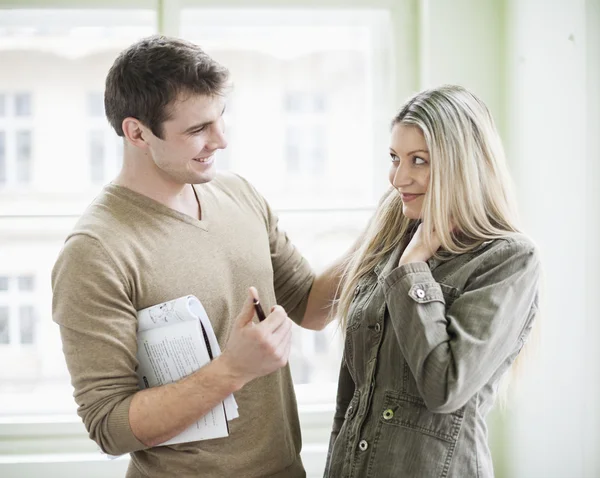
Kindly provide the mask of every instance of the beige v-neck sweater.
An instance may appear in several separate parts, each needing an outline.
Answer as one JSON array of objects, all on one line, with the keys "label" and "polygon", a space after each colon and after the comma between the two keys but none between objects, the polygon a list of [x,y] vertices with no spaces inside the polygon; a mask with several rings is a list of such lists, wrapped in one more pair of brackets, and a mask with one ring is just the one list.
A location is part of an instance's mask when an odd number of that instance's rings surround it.
[{"label": "beige v-neck sweater", "polygon": [[67,239],[53,270],[53,319],[60,327],[64,353],[71,377],[79,413],[92,439],[108,454],[132,453],[127,477],[305,477],[300,459],[301,439],[297,410],[289,366],[251,382],[235,394],[241,417],[230,422],[230,437],[148,449],[132,434],[128,419],[130,401],[138,389],[136,373],[136,310],[192,293],[200,299],[211,321],[221,348],[225,348],[232,322],[240,311],[250,285],[256,286],[266,311],[276,303],[282,305],[294,320],[299,321],[303,315],[314,276],[308,264],[278,228],[276,217],[262,197],[244,179],[230,173],[221,173],[213,181],[195,187],[202,207],[202,220],[194,219],[123,187],[108,185],[85,212]]}]

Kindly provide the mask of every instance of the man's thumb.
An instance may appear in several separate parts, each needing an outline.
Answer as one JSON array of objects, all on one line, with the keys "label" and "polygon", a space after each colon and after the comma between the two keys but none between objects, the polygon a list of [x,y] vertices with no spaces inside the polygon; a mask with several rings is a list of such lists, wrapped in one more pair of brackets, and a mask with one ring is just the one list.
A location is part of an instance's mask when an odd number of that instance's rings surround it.
[{"label": "man's thumb", "polygon": [[248,294],[241,311],[237,319],[237,324],[240,328],[244,326],[252,321],[255,315],[254,302],[254,296],[256,293],[256,289],[252,288],[250,289],[254,289],[255,294],[253,295],[251,290],[248,291]]}]

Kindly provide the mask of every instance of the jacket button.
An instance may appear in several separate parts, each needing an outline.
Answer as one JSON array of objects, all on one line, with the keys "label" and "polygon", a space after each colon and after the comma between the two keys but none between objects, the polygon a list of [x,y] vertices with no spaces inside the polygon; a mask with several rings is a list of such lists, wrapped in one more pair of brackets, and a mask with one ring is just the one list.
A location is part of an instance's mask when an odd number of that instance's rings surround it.
[{"label": "jacket button", "polygon": [[425,291],[422,289],[416,289],[416,293],[417,297],[421,299],[425,297]]},{"label": "jacket button", "polygon": [[375,332],[379,333],[381,331],[381,327],[380,323],[376,323],[375,328]]},{"label": "jacket button", "polygon": [[389,409],[386,409],[383,414],[383,418],[386,420],[391,420],[389,419],[393,418],[394,414],[393,410]]},{"label": "jacket button", "polygon": [[359,443],[359,449],[362,451],[366,451],[368,449],[368,445],[367,441],[363,439]]},{"label": "jacket button", "polygon": [[359,294],[360,290],[360,285],[357,285],[355,289],[354,295],[355,297]]},{"label": "jacket button", "polygon": [[353,409],[353,407],[354,406],[350,405],[347,410],[346,414],[346,418],[348,418],[352,415]]}]

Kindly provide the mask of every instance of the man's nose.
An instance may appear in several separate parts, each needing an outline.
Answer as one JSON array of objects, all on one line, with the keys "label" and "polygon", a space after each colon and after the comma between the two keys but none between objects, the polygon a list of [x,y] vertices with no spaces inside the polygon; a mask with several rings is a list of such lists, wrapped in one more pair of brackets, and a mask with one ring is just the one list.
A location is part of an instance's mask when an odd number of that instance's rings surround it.
[{"label": "man's nose", "polygon": [[222,149],[226,148],[228,143],[225,134],[224,129],[219,125],[215,125],[212,129],[210,139],[207,143],[206,147],[211,150]]}]

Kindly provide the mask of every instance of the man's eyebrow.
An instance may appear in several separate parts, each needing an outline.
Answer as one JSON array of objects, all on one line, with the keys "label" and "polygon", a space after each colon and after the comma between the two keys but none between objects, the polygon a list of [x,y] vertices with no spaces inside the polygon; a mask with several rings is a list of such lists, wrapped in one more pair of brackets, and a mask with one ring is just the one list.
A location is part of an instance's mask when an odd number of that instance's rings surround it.
[{"label": "man's eyebrow", "polygon": [[[214,121],[210,121],[202,123],[193,125],[187,128],[183,133],[184,134],[188,134],[194,131],[200,130],[201,129],[207,126],[213,122]],[[220,116],[223,116],[224,112],[225,112],[226,106],[224,106]]]}]

